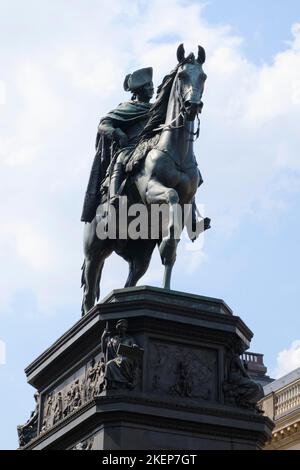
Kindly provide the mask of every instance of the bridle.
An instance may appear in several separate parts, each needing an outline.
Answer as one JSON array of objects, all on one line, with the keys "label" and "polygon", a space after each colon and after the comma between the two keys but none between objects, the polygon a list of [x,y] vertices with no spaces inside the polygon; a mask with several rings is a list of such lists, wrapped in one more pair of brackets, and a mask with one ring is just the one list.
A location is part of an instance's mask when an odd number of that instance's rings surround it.
[{"label": "bridle", "polygon": [[[201,112],[202,106],[200,110],[196,113],[197,123],[197,128],[195,132],[191,131],[185,127],[186,121],[187,110],[185,104],[185,99],[186,95],[191,91],[187,90],[183,96],[179,91],[178,95],[180,106],[180,110],[178,114],[167,124],[160,124],[157,128],[153,129],[153,132],[158,132],[169,129],[169,130],[176,129],[184,128],[185,131],[192,137],[189,141],[194,142],[199,138],[200,132],[200,123],[199,112]],[[183,124],[177,126],[171,125],[181,116],[183,119]]]}]

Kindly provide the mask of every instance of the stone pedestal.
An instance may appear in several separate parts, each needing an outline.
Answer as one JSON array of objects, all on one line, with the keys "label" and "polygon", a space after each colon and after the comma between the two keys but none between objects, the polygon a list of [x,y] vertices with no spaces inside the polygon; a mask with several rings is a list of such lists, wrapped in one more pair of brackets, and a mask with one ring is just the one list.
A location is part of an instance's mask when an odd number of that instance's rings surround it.
[{"label": "stone pedestal", "polygon": [[[23,449],[93,449],[112,450],[139,449],[148,450],[256,449],[260,449],[266,440],[271,437],[272,422],[252,408],[243,407],[224,396],[224,383],[228,382],[233,352],[238,345],[244,349],[249,347],[252,333],[239,317],[235,316],[222,300],[145,286],[115,290],[78,322],[32,363],[26,369],[27,380],[39,391],[39,410],[37,422],[37,435],[25,445]],[[136,365],[135,382],[131,388],[107,389],[103,386],[104,363],[105,359],[101,350],[101,336],[107,321],[111,330],[115,328],[117,320],[128,319],[128,332],[143,351]]]}]

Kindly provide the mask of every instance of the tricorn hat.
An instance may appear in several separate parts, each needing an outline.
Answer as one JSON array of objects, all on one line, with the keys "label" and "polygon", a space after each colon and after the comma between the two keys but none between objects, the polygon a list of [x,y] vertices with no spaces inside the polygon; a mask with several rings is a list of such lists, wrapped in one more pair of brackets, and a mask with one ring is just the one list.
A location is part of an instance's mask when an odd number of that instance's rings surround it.
[{"label": "tricorn hat", "polygon": [[148,83],[152,82],[153,72],[152,66],[147,68],[143,68],[133,72],[132,74],[128,74],[125,78],[124,83],[124,90],[133,92],[142,87]]}]

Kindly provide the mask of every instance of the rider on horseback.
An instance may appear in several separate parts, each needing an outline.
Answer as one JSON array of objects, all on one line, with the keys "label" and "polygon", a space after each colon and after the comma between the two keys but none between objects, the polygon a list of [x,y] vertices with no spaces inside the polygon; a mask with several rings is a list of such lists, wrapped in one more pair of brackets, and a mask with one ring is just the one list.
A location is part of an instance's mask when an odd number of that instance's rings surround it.
[{"label": "rider on horseback", "polygon": [[[199,135],[199,121],[198,115],[202,108],[202,97],[206,76],[202,67],[205,61],[205,50],[199,45],[197,58],[192,52],[186,58],[182,43],[177,50],[177,65],[163,80],[158,90],[158,95],[154,105],[148,103],[153,95],[152,68],[138,70],[125,78],[124,89],[133,93],[131,101],[123,103],[103,118],[99,125],[96,143],[97,150],[88,185],[81,220],[86,222],[84,229],[84,261],[82,269],[82,285],[84,289],[82,311],[85,315],[94,305],[100,294],[100,280],[105,261],[114,251],[129,263],[129,272],[125,287],[134,287],[148,269],[153,250],[158,247],[162,263],[165,267],[163,285],[164,289],[170,289],[171,274],[176,258],[177,248],[184,225],[187,229],[190,222],[180,210],[186,205],[192,206],[193,218],[196,226],[202,224],[204,230],[209,228],[209,219],[205,218],[198,222],[196,216],[195,195],[198,187],[202,180],[193,150],[193,143]],[[142,200],[150,210],[156,206],[167,205],[168,225],[165,230],[160,226],[156,237],[131,237],[128,220],[118,220],[119,224],[126,231],[125,244],[122,237],[102,237],[98,235],[98,228],[106,218],[96,217],[97,208],[104,209],[107,216],[114,215],[114,211],[109,209],[109,201],[123,192],[122,178],[132,173],[125,193],[133,204]],[[189,235],[195,239],[200,231],[192,230]],[[144,225],[151,229],[151,221],[149,217]],[[196,132],[194,128],[195,119],[198,124]]]},{"label": "rider on horseback", "polygon": [[[101,120],[98,129],[99,134],[103,134],[107,136],[112,136],[112,140],[116,141],[117,149],[112,162],[113,166],[113,170],[110,177],[109,188],[109,200],[110,204],[116,204],[118,196],[118,192],[125,177],[125,166],[138,142],[141,133],[148,119],[148,112],[151,106],[149,102],[153,95],[154,91],[152,79],[152,68],[145,68],[136,71],[126,76],[124,83],[124,89],[133,93],[132,101],[120,104],[117,108]],[[119,118],[124,116],[124,121]]]},{"label": "rider on horseback", "polygon": [[107,188],[109,201],[112,205],[116,202],[117,196],[122,182],[125,176],[125,166],[138,142],[140,134],[141,134],[149,117],[149,112],[151,105],[149,102],[153,95],[154,91],[152,79],[153,71],[151,67],[147,67],[136,71],[126,76],[124,82],[124,87],[125,91],[129,91],[133,94],[131,100],[120,104],[117,108],[107,114],[100,122],[98,129],[96,140],[96,147],[97,151],[91,173],[84,204],[81,221],[90,222],[94,218],[99,200],[100,184],[103,180],[108,169],[109,177],[108,182],[109,188]]},{"label": "rider on horseback", "polygon": [[[131,158],[150,116],[149,112],[151,107],[150,101],[154,92],[152,79],[153,69],[149,67],[140,69],[126,76],[124,82],[124,90],[132,92],[131,100],[119,104],[117,108],[108,113],[99,123],[96,141],[96,154],[86,193],[81,220],[85,222],[91,222],[95,215],[97,207],[100,201],[100,193],[106,193],[109,204],[118,206],[118,198],[122,184],[126,176],[126,167],[133,166]],[[199,213],[193,198],[192,205],[192,229],[193,233],[197,232],[198,218]],[[209,224],[205,221],[204,229],[209,228]],[[200,185],[203,181],[199,171]],[[191,240],[195,240],[197,236],[190,236]],[[141,148],[141,153],[145,153]]]}]

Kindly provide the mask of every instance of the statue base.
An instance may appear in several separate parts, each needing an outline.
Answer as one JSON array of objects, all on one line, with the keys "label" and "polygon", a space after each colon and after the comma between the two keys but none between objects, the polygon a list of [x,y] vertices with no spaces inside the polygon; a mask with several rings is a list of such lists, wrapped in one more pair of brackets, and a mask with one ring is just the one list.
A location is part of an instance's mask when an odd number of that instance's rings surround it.
[{"label": "statue base", "polygon": [[[230,366],[235,351],[249,348],[252,333],[239,317],[233,315],[230,309],[222,300],[146,286],[138,287],[115,290],[83,317],[25,370],[28,382],[39,391],[39,406],[36,435],[21,449],[136,450],[157,450],[260,449],[271,436],[273,423],[257,411],[255,407],[242,405],[232,386],[230,401],[224,385],[230,382]],[[118,320],[125,318],[128,322],[128,333],[144,352],[136,363],[134,383],[106,387],[104,378],[105,370],[104,356],[101,350],[101,337],[106,324],[113,329]]]}]

